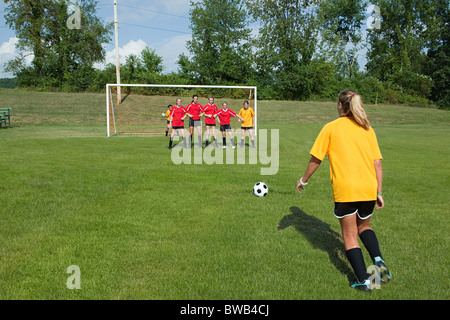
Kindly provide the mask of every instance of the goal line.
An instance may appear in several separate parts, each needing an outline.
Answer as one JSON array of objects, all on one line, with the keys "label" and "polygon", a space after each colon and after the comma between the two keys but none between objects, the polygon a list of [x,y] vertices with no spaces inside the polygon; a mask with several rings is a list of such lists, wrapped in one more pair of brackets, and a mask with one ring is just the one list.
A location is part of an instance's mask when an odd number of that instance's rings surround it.
[{"label": "goal line", "polygon": [[[127,93],[121,101],[114,101],[114,94],[118,100],[119,98],[112,88],[129,88],[128,91],[132,88],[166,88],[167,91],[169,88],[184,89],[205,89],[198,93],[199,98],[207,98],[207,93],[205,97],[205,91],[216,89],[243,90],[249,90],[249,96],[244,100],[249,100],[250,106],[254,109],[255,115],[255,136],[257,133],[257,86],[230,86],[208,85],[183,85],[161,84],[106,84],[106,106],[107,138],[117,134],[150,135],[162,134],[153,129],[147,129],[157,124],[159,130],[164,119],[161,114],[163,106],[161,99],[157,102],[158,106],[158,111],[154,110],[150,110],[148,106],[143,107],[142,104],[148,105],[153,102],[132,101]],[[128,130],[123,130],[122,126],[125,122],[129,125]],[[232,106],[237,114],[241,108],[240,104],[238,107]],[[174,105],[173,96],[173,92],[170,96],[170,102]],[[169,101],[169,95],[164,103],[166,108]],[[221,103],[215,102],[219,110],[221,107]],[[148,97],[157,96],[156,94],[149,94]],[[189,103],[182,103],[186,107]],[[150,132],[145,131],[150,130]]]}]

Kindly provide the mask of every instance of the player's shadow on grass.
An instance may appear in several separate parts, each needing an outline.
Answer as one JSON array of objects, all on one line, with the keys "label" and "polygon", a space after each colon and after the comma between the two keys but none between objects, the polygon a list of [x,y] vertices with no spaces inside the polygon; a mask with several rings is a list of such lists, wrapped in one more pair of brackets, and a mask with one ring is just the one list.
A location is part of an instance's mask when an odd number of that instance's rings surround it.
[{"label": "player's shadow on grass", "polygon": [[353,272],[346,260],[345,255],[345,248],[342,237],[341,235],[332,229],[330,225],[313,216],[306,214],[304,211],[297,207],[290,207],[291,214],[284,216],[280,222],[277,230],[283,230],[291,226],[292,226],[299,232],[309,241],[313,248],[322,250],[328,254],[330,260],[339,272],[346,276],[349,281],[354,277]]}]

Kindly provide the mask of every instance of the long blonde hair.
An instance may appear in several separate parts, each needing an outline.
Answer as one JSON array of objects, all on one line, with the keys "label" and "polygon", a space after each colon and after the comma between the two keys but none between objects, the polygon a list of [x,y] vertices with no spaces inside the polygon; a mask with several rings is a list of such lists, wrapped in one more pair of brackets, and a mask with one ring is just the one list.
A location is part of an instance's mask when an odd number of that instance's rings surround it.
[{"label": "long blonde hair", "polygon": [[359,125],[367,130],[372,126],[363,107],[363,104],[360,96],[354,92],[350,90],[345,90],[340,93],[337,100],[341,103],[342,107],[343,116],[350,117],[354,119]]}]

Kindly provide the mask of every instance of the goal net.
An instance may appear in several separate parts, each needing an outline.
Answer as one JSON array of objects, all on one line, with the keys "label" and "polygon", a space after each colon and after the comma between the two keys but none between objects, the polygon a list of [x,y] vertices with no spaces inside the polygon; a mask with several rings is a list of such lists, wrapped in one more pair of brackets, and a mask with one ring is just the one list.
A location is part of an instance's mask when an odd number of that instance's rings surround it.
[{"label": "goal net", "polygon": [[[207,105],[209,96],[214,97],[216,106],[220,110],[224,101],[228,102],[228,108],[238,113],[243,106],[243,101],[248,100],[255,113],[255,135],[257,131],[257,87],[247,86],[217,86],[183,85],[141,84],[106,84],[106,103],[107,135],[108,137],[121,134],[144,135],[161,135],[165,134],[167,123],[166,113],[169,105],[176,105],[176,98],[181,98],[184,107],[191,103],[193,94],[199,96],[198,102],[203,106]],[[240,129],[240,124],[236,121],[232,123],[232,129]],[[185,128],[188,129],[188,123],[185,119]],[[117,94],[120,86],[120,96]],[[204,126],[204,118],[202,118],[202,125]]]}]

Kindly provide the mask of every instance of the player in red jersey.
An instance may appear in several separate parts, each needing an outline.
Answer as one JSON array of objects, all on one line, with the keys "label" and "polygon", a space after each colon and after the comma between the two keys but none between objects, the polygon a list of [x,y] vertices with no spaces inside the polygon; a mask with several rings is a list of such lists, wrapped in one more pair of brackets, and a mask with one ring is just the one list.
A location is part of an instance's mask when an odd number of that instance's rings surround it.
[{"label": "player in red jersey", "polygon": [[176,103],[176,105],[172,107],[171,113],[170,116],[171,116],[170,125],[172,129],[169,145],[169,149],[173,148],[172,147],[173,138],[177,130],[180,130],[183,140],[183,144],[186,148],[186,144],[184,128],[184,120],[186,116],[188,116],[186,110],[181,104],[182,101],[181,98],[177,98]]},{"label": "player in red jersey", "polygon": [[214,97],[210,96],[209,99],[209,103],[203,107],[203,115],[205,116],[206,136],[206,148],[209,144],[209,140],[210,128],[212,128],[212,133],[214,137],[215,148],[216,147],[218,147],[217,143],[216,130],[215,132],[216,123],[216,119],[214,118],[214,114],[218,113],[218,109],[217,107],[214,103]]},{"label": "player in red jersey", "polygon": [[226,132],[228,132],[231,142],[232,148],[235,148],[234,144],[234,140],[232,136],[231,129],[230,121],[231,117],[238,117],[241,121],[245,120],[242,118],[233,111],[230,109],[228,109],[228,105],[227,102],[223,102],[222,107],[222,109],[217,112],[214,116],[215,118],[219,117],[220,127],[220,131],[222,132],[223,142],[223,148],[226,148]]},{"label": "player in red jersey", "polygon": [[198,146],[202,148],[202,137],[201,132],[202,124],[200,118],[202,115],[203,111],[203,107],[198,102],[198,95],[195,95],[191,98],[193,99],[191,103],[186,107],[186,111],[188,112],[188,116],[190,117],[189,123],[190,135],[190,147],[192,146],[192,142],[194,130],[194,126],[195,127],[197,128],[198,142]]}]

